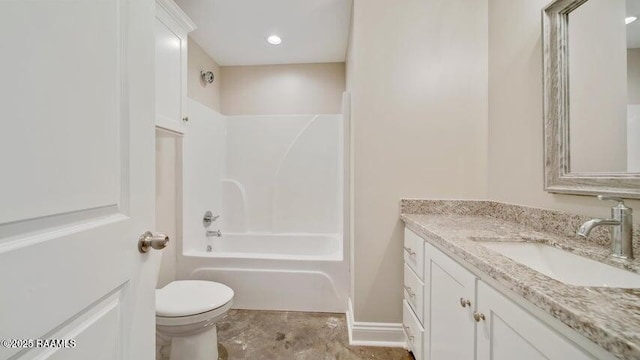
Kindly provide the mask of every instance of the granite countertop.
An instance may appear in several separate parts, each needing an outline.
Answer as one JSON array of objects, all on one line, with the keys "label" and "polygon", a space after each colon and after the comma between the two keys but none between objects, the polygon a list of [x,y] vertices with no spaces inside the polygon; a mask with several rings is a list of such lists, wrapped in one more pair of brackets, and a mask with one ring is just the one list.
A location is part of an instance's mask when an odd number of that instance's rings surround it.
[{"label": "granite countertop", "polygon": [[[429,210],[421,213],[401,213],[401,218],[409,228],[430,243],[454,255],[460,262],[469,264],[526,299],[536,306],[621,359],[640,359],[640,289],[630,289],[574,286],[560,282],[483,246],[481,241],[522,241],[544,243],[595,260],[617,267],[640,273],[640,260],[626,261],[612,259],[609,255],[609,246],[598,242],[592,242],[551,232],[540,231],[524,224],[487,215],[487,209],[480,211],[469,211],[465,214],[439,213],[429,204]],[[409,209],[415,212],[415,208],[403,203],[403,212]],[[489,212],[496,210],[495,203],[483,202],[495,208]],[[476,206],[482,202],[472,202]]]}]

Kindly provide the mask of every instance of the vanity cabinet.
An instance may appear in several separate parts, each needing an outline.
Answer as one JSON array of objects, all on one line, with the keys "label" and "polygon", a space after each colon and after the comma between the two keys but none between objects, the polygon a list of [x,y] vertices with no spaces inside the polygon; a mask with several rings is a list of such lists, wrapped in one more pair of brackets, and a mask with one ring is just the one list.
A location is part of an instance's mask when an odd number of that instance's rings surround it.
[{"label": "vanity cabinet", "polygon": [[424,335],[424,328],[414,313],[405,298],[403,302],[403,328],[405,335],[408,348],[413,353],[416,360],[420,360],[423,359]]},{"label": "vanity cabinet", "polygon": [[[413,352],[416,360],[514,360],[580,360],[597,358],[555,329],[486,282],[481,280],[482,276],[469,270],[451,257],[424,240],[421,248],[422,260],[410,258],[408,248],[415,253],[416,239],[423,239],[405,227],[405,291],[403,303],[403,325],[409,349]],[[422,308],[410,299],[418,296],[411,297],[406,288],[413,289],[422,284]],[[420,276],[413,272],[417,263],[423,265]],[[420,334],[423,339],[418,343]],[[406,260],[411,260],[412,267]]]},{"label": "vanity cabinet", "polygon": [[424,349],[425,359],[438,360],[456,359],[461,360],[473,360],[476,324],[473,318],[473,310],[476,299],[476,277],[462,266],[429,244],[424,243],[425,261],[424,276],[428,289],[429,296],[425,297],[425,311],[429,314],[425,321],[426,333],[430,335],[424,339],[425,344]]},{"label": "vanity cabinet", "polygon": [[155,39],[155,98],[156,126],[178,133],[184,133],[188,119],[185,115],[186,111],[187,85],[187,51],[188,33],[197,27],[172,0],[156,0]]},{"label": "vanity cabinet", "polygon": [[424,250],[424,240],[414,233],[405,229],[404,246],[404,285],[403,316],[403,328],[408,348],[412,351],[416,360],[422,360],[424,340],[424,294],[424,280],[423,276]]},{"label": "vanity cabinet", "polygon": [[404,298],[420,323],[420,324],[424,324],[424,283],[405,262],[404,269]]},{"label": "vanity cabinet", "polygon": [[596,359],[576,345],[490,286],[479,280],[477,288],[477,308],[478,316],[485,318],[478,321],[477,334],[477,360],[531,360],[546,359],[577,360]]}]

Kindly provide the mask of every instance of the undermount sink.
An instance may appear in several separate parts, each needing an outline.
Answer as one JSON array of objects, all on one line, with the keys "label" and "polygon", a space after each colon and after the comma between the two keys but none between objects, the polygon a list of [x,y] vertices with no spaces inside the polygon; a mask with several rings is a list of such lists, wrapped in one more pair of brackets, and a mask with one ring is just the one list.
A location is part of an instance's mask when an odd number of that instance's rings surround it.
[{"label": "undermount sink", "polygon": [[482,245],[511,259],[554,279],[570,285],[593,287],[640,288],[640,274],[635,273],[621,269],[571,253],[545,244],[526,242],[501,242],[481,241]]}]

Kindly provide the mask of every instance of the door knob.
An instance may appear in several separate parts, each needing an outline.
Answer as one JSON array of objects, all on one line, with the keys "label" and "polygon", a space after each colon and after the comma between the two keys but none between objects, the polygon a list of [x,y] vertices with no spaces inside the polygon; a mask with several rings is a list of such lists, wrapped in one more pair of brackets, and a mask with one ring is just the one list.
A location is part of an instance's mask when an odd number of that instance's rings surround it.
[{"label": "door knob", "polygon": [[140,236],[138,243],[138,248],[141,253],[146,253],[152,248],[158,250],[164,249],[167,245],[170,239],[167,235],[160,233],[154,233],[147,231]]}]

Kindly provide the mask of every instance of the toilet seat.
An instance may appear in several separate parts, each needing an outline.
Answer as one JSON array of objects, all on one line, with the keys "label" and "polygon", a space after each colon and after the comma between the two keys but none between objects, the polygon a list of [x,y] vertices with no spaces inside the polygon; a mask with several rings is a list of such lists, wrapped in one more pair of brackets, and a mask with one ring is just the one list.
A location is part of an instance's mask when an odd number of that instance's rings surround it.
[{"label": "toilet seat", "polygon": [[198,321],[194,318],[209,318],[217,316],[217,313],[224,313],[230,308],[234,293],[232,289],[225,285],[216,282],[195,280],[185,280],[181,281],[175,281],[170,283],[161,289],[156,290],[156,318],[168,320],[174,317],[176,321],[180,318],[192,318],[193,321]]},{"label": "toilet seat", "polygon": [[[197,329],[207,327],[214,323],[231,308],[233,302],[231,301],[218,308],[207,312],[188,316],[174,317],[165,317],[156,315],[156,325],[160,327],[187,327]],[[173,329],[173,331],[182,332],[184,329]]]},{"label": "toilet seat", "polygon": [[225,285],[216,282],[195,280],[173,281],[161,289],[156,290],[156,315],[162,317],[177,317],[190,316],[207,312],[221,307],[232,300],[234,293],[232,289]]}]

